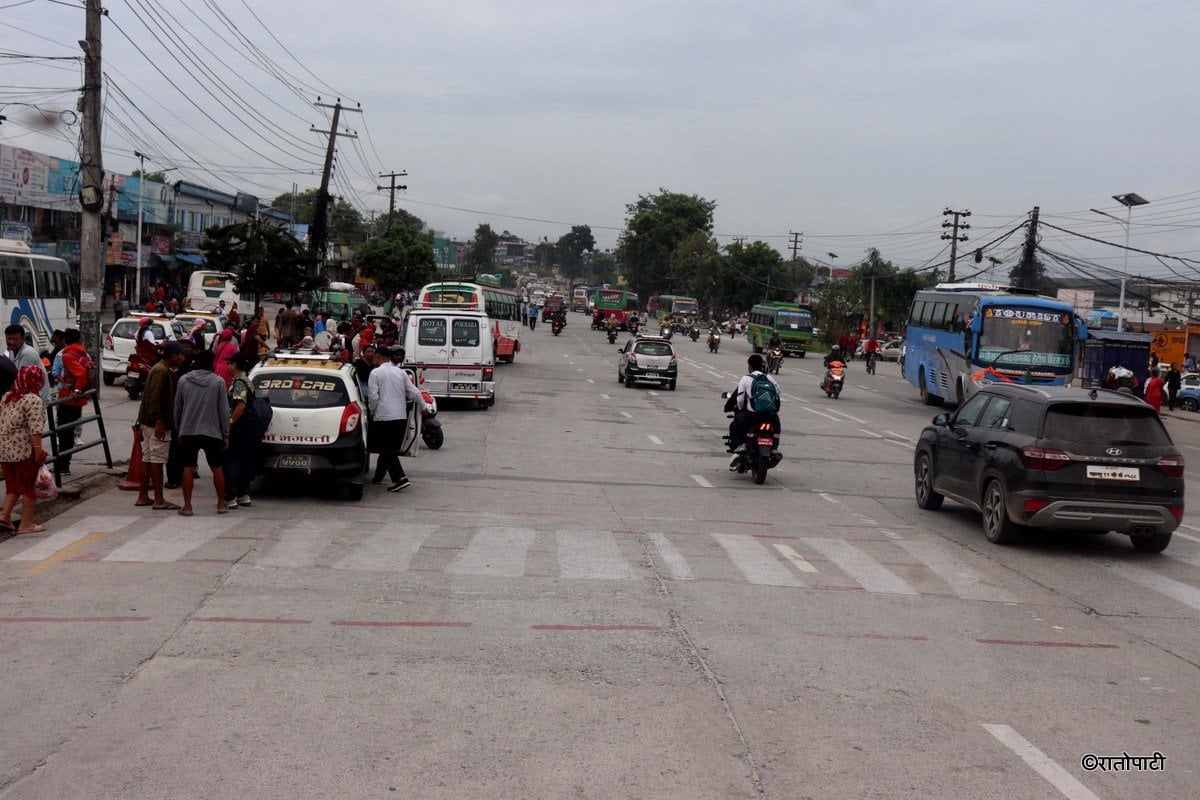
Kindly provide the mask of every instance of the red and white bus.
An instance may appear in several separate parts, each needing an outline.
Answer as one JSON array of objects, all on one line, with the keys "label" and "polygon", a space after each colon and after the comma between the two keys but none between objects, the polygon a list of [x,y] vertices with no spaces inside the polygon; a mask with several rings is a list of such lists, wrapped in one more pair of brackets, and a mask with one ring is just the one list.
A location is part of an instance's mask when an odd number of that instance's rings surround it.
[{"label": "red and white bus", "polygon": [[520,349],[519,335],[522,328],[521,316],[521,297],[517,292],[495,286],[481,279],[479,283],[451,281],[428,284],[421,289],[415,307],[423,308],[465,309],[482,311],[487,314],[492,332],[496,361],[513,362]]}]

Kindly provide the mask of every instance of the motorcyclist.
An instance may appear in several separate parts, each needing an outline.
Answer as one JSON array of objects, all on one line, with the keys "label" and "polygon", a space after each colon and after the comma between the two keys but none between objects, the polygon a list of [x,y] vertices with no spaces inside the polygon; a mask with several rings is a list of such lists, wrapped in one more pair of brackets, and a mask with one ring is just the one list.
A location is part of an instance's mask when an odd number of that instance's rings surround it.
[{"label": "motorcyclist", "polygon": [[768,350],[773,350],[777,349],[782,350],[783,342],[781,337],[778,331],[773,331],[773,332],[768,342]]},{"label": "motorcyclist", "polygon": [[592,320],[592,326],[594,329],[598,329],[602,328],[604,320],[604,315],[602,309],[597,308],[594,312]]},{"label": "motorcyclist", "polygon": [[161,355],[161,347],[158,343],[151,327],[152,319],[148,317],[142,317],[139,321],[138,330],[135,336],[135,351],[139,359],[144,362],[147,367],[153,366],[159,359]]},{"label": "motorcyclist", "polygon": [[840,345],[834,344],[831,348],[830,353],[825,356],[824,363],[826,370],[822,383],[822,387],[827,386],[832,375],[830,367],[835,362],[844,367],[845,363]]},{"label": "motorcyclist", "polygon": [[618,323],[615,316],[608,316],[605,321],[605,327],[610,343],[616,340],[618,328]]},{"label": "motorcyclist", "polygon": [[[781,428],[778,414],[781,393],[778,382],[766,370],[766,364],[763,355],[755,353],[748,357],[748,373],[740,379],[737,389],[727,400],[725,410],[735,412],[729,427],[730,437],[728,451],[732,453],[744,442],[747,430],[754,420],[765,416],[771,420],[774,431],[779,432]],[[773,412],[757,412],[753,410],[750,397],[754,379],[759,376],[764,376],[777,388],[776,407]]]}]

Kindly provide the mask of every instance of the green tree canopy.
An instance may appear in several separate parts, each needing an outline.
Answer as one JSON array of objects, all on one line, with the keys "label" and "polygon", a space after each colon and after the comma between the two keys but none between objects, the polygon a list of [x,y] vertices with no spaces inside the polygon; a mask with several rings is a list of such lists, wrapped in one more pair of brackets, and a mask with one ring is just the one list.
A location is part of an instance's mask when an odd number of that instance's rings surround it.
[{"label": "green tree canopy", "polygon": [[200,246],[206,257],[208,269],[230,274],[239,293],[254,295],[257,306],[264,294],[277,292],[294,293],[315,288],[320,282],[320,278],[314,274],[312,258],[307,249],[287,230],[270,221],[251,218],[244,222],[219,228],[215,227],[205,230],[205,237]]},{"label": "green tree canopy", "polygon": [[618,255],[624,264],[627,276],[635,291],[644,297],[671,289],[670,259],[673,252],[685,239],[697,232],[711,235],[713,214],[717,203],[696,196],[672,193],[660,188],[658,195],[639,197],[638,201],[627,206],[626,225],[618,240]]},{"label": "green tree canopy", "polygon": [[795,293],[785,296],[789,290],[780,286],[779,281],[785,279],[785,264],[781,254],[771,246],[761,241],[755,241],[749,244],[736,243],[727,246],[719,278],[719,300],[721,305],[738,312],[744,311],[765,298],[776,299],[792,299]]},{"label": "green tree canopy", "polygon": [[712,314],[717,305],[724,305],[719,292],[721,286],[720,277],[724,267],[717,242],[706,232],[696,231],[681,241],[671,254],[669,264],[672,286],[677,288],[680,292],[697,298]]},{"label": "green tree canopy", "polygon": [[473,240],[465,255],[465,269],[472,272],[492,272],[495,264],[495,250],[499,242],[499,235],[493,231],[490,225],[482,222],[476,229]]},{"label": "green tree canopy", "polygon": [[[339,198],[335,198],[331,205],[330,241],[350,245],[366,240],[368,231],[361,214],[350,204]],[[295,201],[295,216],[293,221],[298,224],[312,224],[318,188],[309,188],[294,195],[290,192],[279,195],[272,202],[272,207],[280,211],[291,213]]]},{"label": "green tree canopy", "polygon": [[555,246],[561,270],[566,277],[573,283],[583,274],[585,266],[584,254],[595,251],[595,240],[589,225],[576,225],[571,228],[570,232],[560,237]]},{"label": "green tree canopy", "polygon": [[400,290],[415,289],[432,281],[436,273],[433,249],[420,233],[405,225],[396,225],[387,236],[376,236],[361,244],[356,251],[356,265],[363,276],[373,281],[382,292],[390,297]]}]

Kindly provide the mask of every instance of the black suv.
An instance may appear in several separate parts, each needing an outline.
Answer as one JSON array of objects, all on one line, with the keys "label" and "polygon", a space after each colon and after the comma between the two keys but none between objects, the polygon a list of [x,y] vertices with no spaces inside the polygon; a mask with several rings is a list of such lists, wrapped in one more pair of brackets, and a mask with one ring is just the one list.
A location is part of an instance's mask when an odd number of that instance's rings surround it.
[{"label": "black suv", "polygon": [[924,429],[917,444],[914,461],[916,503],[923,509],[937,510],[946,496],[982,512],[984,532],[989,540],[1000,545],[1014,542],[1023,526],[1096,532],[1116,531],[1130,536],[1134,548],[1152,553],[1165,550],[1184,513],[1184,460],[1155,411],[1137,398],[1113,391],[1009,385],[992,385],[973,394],[953,414],[941,413]]}]

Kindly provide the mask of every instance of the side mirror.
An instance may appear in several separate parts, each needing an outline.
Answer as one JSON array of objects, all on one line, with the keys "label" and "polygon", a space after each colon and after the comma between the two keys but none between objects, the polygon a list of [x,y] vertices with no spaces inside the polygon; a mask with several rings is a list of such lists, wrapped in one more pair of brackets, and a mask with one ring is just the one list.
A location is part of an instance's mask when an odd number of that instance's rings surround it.
[{"label": "side mirror", "polygon": [[949,427],[950,421],[950,415],[947,411],[936,415],[932,420],[932,425],[939,427]]},{"label": "side mirror", "polygon": [[725,391],[721,393],[721,397],[724,399],[728,399],[731,395],[729,391]]}]

